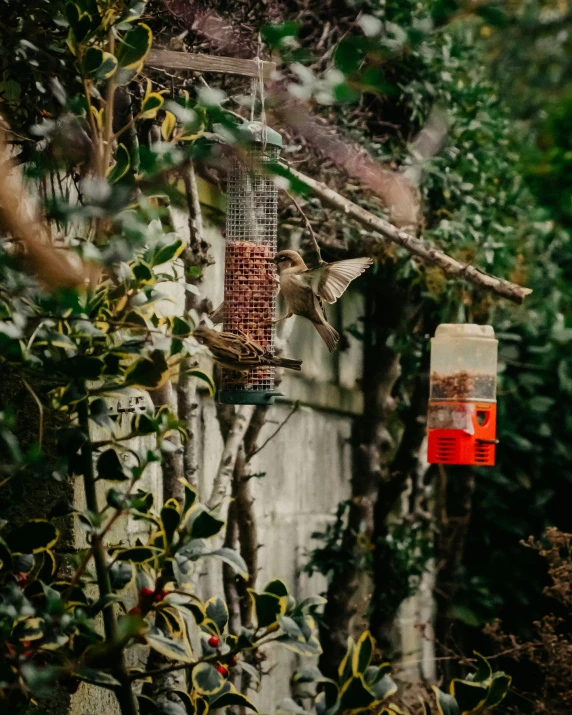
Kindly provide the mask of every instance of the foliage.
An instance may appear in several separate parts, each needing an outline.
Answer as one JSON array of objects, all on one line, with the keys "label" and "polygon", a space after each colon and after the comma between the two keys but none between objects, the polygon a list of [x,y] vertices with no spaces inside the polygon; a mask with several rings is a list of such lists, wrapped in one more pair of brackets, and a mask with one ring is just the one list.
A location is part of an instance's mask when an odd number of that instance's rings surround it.
[{"label": "foliage", "polygon": [[526,545],[538,553],[547,563],[551,583],[545,589],[546,595],[550,597],[550,606],[547,614],[530,625],[531,638],[522,639],[510,634],[499,620],[487,626],[486,631],[491,638],[495,649],[506,652],[505,658],[508,664],[512,661],[511,669],[519,673],[515,680],[515,694],[507,698],[507,711],[555,715],[571,708],[572,696],[567,675],[572,657],[572,643],[570,637],[572,562],[572,535],[549,528],[540,542],[531,538]]},{"label": "foliage", "polygon": [[[374,664],[376,657],[376,644],[370,633],[365,631],[356,642],[349,637],[347,651],[338,669],[337,681],[324,677],[317,667],[305,667],[295,672],[292,679],[295,693],[295,700],[288,699],[278,703],[277,714],[310,712],[316,715],[340,715],[372,711],[385,715],[408,715],[409,711],[394,702],[398,687],[390,675],[391,667],[389,663]],[[446,694],[434,685],[435,700],[438,712],[442,715],[457,715],[473,713],[497,706],[504,698],[510,686],[511,678],[501,671],[493,673],[488,661],[476,653],[477,670],[465,679],[455,679],[450,684],[450,694]],[[432,708],[428,702],[423,702],[424,712],[429,714]]]}]

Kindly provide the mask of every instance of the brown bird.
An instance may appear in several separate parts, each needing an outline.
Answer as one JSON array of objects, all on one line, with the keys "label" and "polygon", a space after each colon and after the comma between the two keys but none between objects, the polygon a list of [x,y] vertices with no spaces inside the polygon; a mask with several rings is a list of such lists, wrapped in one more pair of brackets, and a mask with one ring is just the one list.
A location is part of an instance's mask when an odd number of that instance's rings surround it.
[{"label": "brown bird", "polygon": [[302,361],[294,359],[276,357],[266,351],[257,343],[253,341],[245,334],[238,335],[228,332],[218,332],[203,325],[199,325],[192,334],[198,342],[208,347],[215,360],[224,367],[237,372],[245,372],[260,366],[268,365],[301,371]]},{"label": "brown bird", "polygon": [[336,348],[339,340],[339,333],[325,320],[324,303],[334,304],[343,294],[351,281],[364,272],[373,262],[369,257],[354,258],[331,263],[323,263],[314,269],[309,269],[300,255],[294,250],[285,250],[276,254],[274,260],[278,267],[281,293],[286,303],[286,313],[275,322],[297,315],[307,318],[311,321],[331,352]]}]

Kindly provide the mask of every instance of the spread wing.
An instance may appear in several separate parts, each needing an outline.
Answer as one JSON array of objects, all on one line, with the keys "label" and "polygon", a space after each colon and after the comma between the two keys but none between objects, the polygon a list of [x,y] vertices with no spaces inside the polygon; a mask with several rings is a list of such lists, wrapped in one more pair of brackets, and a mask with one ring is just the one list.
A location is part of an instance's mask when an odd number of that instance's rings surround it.
[{"label": "spread wing", "polygon": [[360,275],[372,264],[372,260],[368,257],[362,257],[360,258],[349,259],[323,265],[314,269],[309,270],[303,274],[304,279],[318,297],[327,303],[331,304],[336,302],[343,294],[351,282]]}]

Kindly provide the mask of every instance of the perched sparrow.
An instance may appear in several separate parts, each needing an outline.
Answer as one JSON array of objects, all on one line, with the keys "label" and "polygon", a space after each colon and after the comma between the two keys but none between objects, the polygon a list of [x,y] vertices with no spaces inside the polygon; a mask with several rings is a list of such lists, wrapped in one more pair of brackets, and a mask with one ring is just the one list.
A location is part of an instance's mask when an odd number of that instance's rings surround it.
[{"label": "perched sparrow", "polygon": [[201,325],[192,334],[198,342],[208,347],[214,359],[224,367],[237,372],[246,372],[257,367],[267,365],[286,368],[298,371],[301,370],[302,361],[293,359],[276,357],[263,349],[260,345],[249,339],[247,335],[243,334],[239,336],[228,332],[218,332],[205,326]]},{"label": "perched sparrow", "polygon": [[309,269],[300,255],[294,250],[285,250],[276,254],[274,260],[277,265],[280,277],[280,289],[286,303],[286,314],[277,320],[282,320],[295,315],[303,316],[311,321],[331,352],[335,349],[339,340],[339,334],[326,320],[323,303],[335,303],[343,294],[352,280],[364,272],[373,261],[368,257],[349,259],[331,263],[324,263],[316,268]]}]

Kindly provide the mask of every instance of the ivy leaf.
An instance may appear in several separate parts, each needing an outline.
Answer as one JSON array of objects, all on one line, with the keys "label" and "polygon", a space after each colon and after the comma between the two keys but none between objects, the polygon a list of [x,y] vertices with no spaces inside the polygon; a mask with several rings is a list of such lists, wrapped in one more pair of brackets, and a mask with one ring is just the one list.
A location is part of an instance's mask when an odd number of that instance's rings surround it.
[{"label": "ivy leaf", "polygon": [[13,555],[14,554],[24,554],[39,553],[47,550],[53,547],[59,538],[59,532],[55,526],[47,520],[39,519],[34,519],[27,522],[6,536],[6,541]]},{"label": "ivy leaf", "polygon": [[96,466],[98,478],[110,481],[125,481],[129,479],[125,472],[121,461],[116,451],[110,448],[102,453],[97,460],[97,466]]},{"label": "ivy leaf", "polygon": [[196,665],[192,670],[192,682],[193,688],[198,694],[209,696],[214,694],[222,689],[226,682],[220,673],[216,669],[216,668],[208,663],[203,662]]}]

